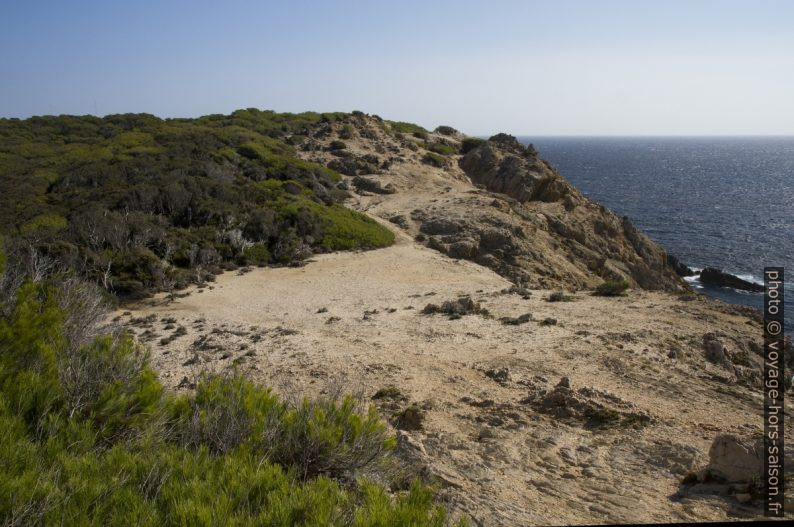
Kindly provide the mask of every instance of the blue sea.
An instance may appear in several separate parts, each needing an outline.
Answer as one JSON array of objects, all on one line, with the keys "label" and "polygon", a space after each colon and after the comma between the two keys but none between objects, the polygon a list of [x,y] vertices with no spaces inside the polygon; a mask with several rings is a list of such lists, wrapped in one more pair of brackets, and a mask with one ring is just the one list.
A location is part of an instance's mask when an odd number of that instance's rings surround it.
[{"label": "blue sea", "polygon": [[[715,267],[749,280],[763,284],[763,267],[768,266],[784,266],[786,274],[786,333],[794,337],[794,203],[794,136],[775,137],[518,137],[524,144],[533,143],[543,157],[584,194],[621,215],[626,215],[653,239],[691,268]],[[731,302],[762,308],[763,295],[723,289],[704,288],[696,279],[689,281],[697,291]]]}]

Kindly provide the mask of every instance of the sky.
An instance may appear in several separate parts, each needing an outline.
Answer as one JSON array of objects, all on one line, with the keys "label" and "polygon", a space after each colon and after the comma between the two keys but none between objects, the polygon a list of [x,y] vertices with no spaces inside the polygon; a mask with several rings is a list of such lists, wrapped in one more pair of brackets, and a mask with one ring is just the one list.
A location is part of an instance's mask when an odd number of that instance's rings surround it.
[{"label": "sky", "polygon": [[713,135],[794,134],[794,0],[569,0],[281,1],[80,1],[0,0],[0,116],[25,118],[34,115],[145,112],[164,117],[190,117],[250,107],[280,111],[362,111],[389,119],[415,122],[432,129],[443,123],[475,136],[502,131],[518,135]]}]

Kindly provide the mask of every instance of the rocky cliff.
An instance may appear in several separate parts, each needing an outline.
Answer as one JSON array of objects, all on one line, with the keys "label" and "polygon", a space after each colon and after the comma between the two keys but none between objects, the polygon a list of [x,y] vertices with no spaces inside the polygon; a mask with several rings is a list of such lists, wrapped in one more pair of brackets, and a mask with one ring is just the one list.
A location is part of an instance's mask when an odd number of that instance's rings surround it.
[{"label": "rocky cliff", "polygon": [[669,263],[665,251],[632,225],[627,217],[622,218],[584,196],[532,149],[524,147],[513,136],[498,134],[486,141],[476,142],[457,133],[419,133],[411,135],[398,132],[388,123],[377,117],[352,116],[349,123],[328,123],[309,133],[310,137],[302,146],[302,156],[340,171],[352,178],[341,184],[354,192],[352,206],[391,220],[407,233],[428,246],[454,258],[470,260],[488,267],[520,286],[577,289],[590,288],[606,280],[627,280],[631,286],[651,290],[685,290],[686,286]]}]

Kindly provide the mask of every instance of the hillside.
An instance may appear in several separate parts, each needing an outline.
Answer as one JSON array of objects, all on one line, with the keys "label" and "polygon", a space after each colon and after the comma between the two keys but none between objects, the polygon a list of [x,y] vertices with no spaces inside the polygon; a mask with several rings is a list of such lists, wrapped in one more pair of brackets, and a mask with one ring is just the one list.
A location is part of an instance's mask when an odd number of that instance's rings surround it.
[{"label": "hillside", "polygon": [[[227,116],[162,121],[147,115],[0,121],[4,188],[2,226],[11,263],[0,291],[35,267],[33,259],[93,281],[123,302],[107,317],[105,329],[122,328],[150,352],[149,361],[166,393],[197,407],[199,425],[227,400],[206,388],[207,372],[223,380],[236,372],[259,387],[269,385],[288,408],[301,408],[301,396],[323,402],[346,392],[373,406],[396,440],[397,477],[376,471],[374,477],[396,501],[384,511],[395,525],[411,515],[419,525],[444,520],[419,487],[406,499],[406,482],[417,477],[438,486],[437,502],[477,526],[702,521],[760,517],[757,484],[738,469],[760,463],[756,449],[737,461],[713,445],[751,446],[761,428],[762,327],[754,311],[696,295],[677,276],[664,250],[622,218],[582,195],[534,150],[501,133],[487,140],[466,137],[446,125],[432,131],[363,114],[277,114],[246,109]],[[384,494],[360,492],[349,480],[368,471],[344,472],[334,464],[329,492],[339,509],[312,500],[312,512],[333,513],[336,524],[352,524],[350,505],[356,503],[364,525],[375,525]],[[345,413],[341,446],[357,448],[347,433],[365,425]],[[326,484],[314,477],[299,479],[301,496]],[[379,448],[389,440],[367,415]],[[199,444],[218,445],[210,433],[225,437],[212,426]],[[275,462],[295,474],[291,458],[274,456]],[[241,451],[263,445],[253,431]],[[142,493],[167,512],[173,503]],[[592,294],[607,282],[613,297]],[[284,510],[300,515],[301,504],[290,502]],[[791,368],[794,354],[789,346],[785,359]],[[232,510],[248,519],[248,506]],[[209,457],[224,467],[227,457]],[[276,444],[290,443],[276,433]]]}]

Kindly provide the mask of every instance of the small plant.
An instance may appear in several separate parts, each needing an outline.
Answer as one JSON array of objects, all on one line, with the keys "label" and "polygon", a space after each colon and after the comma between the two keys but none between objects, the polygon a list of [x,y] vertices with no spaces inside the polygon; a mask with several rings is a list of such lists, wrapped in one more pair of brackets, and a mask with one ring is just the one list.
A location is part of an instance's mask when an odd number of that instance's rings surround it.
[{"label": "small plant", "polygon": [[344,124],[339,134],[340,138],[345,139],[351,139],[353,136],[353,126],[347,123],[345,124]]},{"label": "small plant", "polygon": [[456,153],[456,149],[453,147],[445,144],[438,143],[430,145],[429,150],[432,152],[443,155],[452,155]]},{"label": "small plant", "polygon": [[552,293],[551,293],[547,299],[548,302],[569,302],[575,299],[572,295],[568,295],[561,291],[557,291]]},{"label": "small plant", "polygon": [[429,165],[441,168],[446,165],[446,158],[442,155],[432,152],[427,152],[422,159],[423,162]]},{"label": "small plant", "polygon": [[596,287],[593,294],[597,296],[603,296],[612,297],[625,295],[625,291],[631,286],[626,280],[608,280]]},{"label": "small plant", "polygon": [[343,141],[335,140],[329,144],[329,148],[332,152],[333,151],[343,150],[347,148],[345,143]]}]

